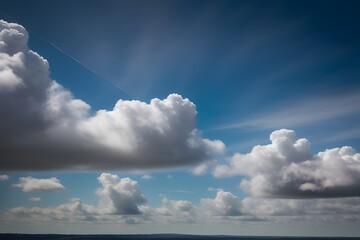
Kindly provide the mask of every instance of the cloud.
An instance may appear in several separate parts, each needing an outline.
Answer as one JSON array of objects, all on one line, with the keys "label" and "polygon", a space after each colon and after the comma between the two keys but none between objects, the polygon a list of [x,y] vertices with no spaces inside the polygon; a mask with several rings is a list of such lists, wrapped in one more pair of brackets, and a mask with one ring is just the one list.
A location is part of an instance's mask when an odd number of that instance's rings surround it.
[{"label": "cloud", "polygon": [[0,181],[5,181],[9,179],[9,176],[7,175],[0,175]]},{"label": "cloud", "polygon": [[222,191],[224,190],[222,188],[218,188],[208,187],[208,189],[207,190],[211,192],[217,191],[215,192]]},{"label": "cloud", "polygon": [[40,179],[29,177],[22,177],[19,179],[19,183],[11,185],[14,187],[20,188],[23,192],[44,191],[58,191],[65,190],[65,188],[60,182],[57,178],[53,177],[48,179]]},{"label": "cloud", "polygon": [[[73,198],[70,202],[62,204],[56,207],[41,208],[37,207],[30,208],[20,207],[13,208],[6,212],[5,221],[35,221],[44,222],[52,221],[61,222],[94,221],[120,221],[124,223],[137,223],[143,221],[145,215],[144,215],[146,199],[141,193],[139,184],[135,181],[129,178],[119,178],[119,176],[106,173],[102,173],[98,178],[98,180],[101,185],[96,191],[99,201],[97,206],[85,204],[78,198]],[[29,200],[33,202],[40,202],[41,198],[30,198]],[[26,191],[30,191],[28,188]]]},{"label": "cloud", "polygon": [[351,92],[344,95],[336,95],[329,97],[320,97],[304,100],[300,102],[285,106],[281,109],[267,113],[261,115],[253,118],[246,119],[237,123],[221,126],[217,128],[217,130],[226,129],[247,129],[251,128],[258,129],[274,129],[288,127],[295,127],[306,126],[323,123],[325,121],[335,119],[343,119],[350,116],[360,116],[360,107],[358,103],[360,100],[360,96],[358,92]]},{"label": "cloud", "polygon": [[272,217],[267,220],[281,220],[283,217],[285,221],[289,220],[294,221],[321,221],[326,222],[337,221],[360,221],[359,215],[360,209],[360,198],[356,197],[351,198],[320,199],[270,199],[248,198],[243,199],[242,204],[244,214],[262,217]]},{"label": "cloud", "polygon": [[[10,209],[5,215],[5,221],[28,221],[30,222],[35,220],[40,222],[55,221],[71,222],[82,221],[100,221],[104,222],[111,221],[117,221],[128,224],[132,224],[147,221],[166,223],[172,222],[177,223],[181,222],[184,223],[194,222],[196,218],[196,209],[190,201],[182,200],[173,200],[163,197],[160,208],[152,208],[146,205],[146,198],[141,194],[140,186],[137,182],[129,178],[119,178],[119,176],[106,173],[102,173],[97,179],[102,186],[95,191],[99,199],[98,206],[83,204],[80,199],[76,198],[72,199],[69,203],[62,204],[56,207],[50,208],[41,208],[37,207],[31,208],[18,207]],[[31,198],[30,201],[35,202],[41,201],[41,198]]]},{"label": "cloud", "polygon": [[[207,174],[216,164],[217,163],[216,160],[209,160],[211,161],[204,162],[199,164],[195,166],[190,169],[189,169],[191,173],[192,174],[196,176],[201,176]],[[224,148],[225,150],[225,147]]]},{"label": "cloud", "polygon": [[225,147],[221,141],[213,141],[202,138],[195,125],[196,113],[196,107],[191,101],[176,94],[171,94],[166,98],[162,100],[156,98],[147,103],[135,100],[131,101],[119,100],[112,110],[105,110],[93,111],[87,103],[74,97],[71,92],[65,89],[58,83],[49,78],[49,63],[38,54],[27,48],[28,33],[21,25],[0,21],[0,110],[3,114],[0,120],[0,148],[1,156],[0,169],[7,170],[48,170],[71,169],[81,170],[130,169],[153,169],[198,164],[212,158],[213,154],[223,154]]},{"label": "cloud", "polygon": [[5,216],[7,221],[30,222],[30,223],[34,222],[68,222],[91,221],[96,221],[97,211],[92,205],[83,204],[79,199],[74,198],[69,202],[58,206],[54,208],[43,208],[37,207],[29,208],[19,207],[13,208],[8,211]]},{"label": "cloud", "polygon": [[148,207],[144,208],[143,207],[144,215],[152,219],[152,221],[164,223],[193,223],[197,221],[197,215],[195,206],[189,201],[185,200],[171,200],[164,196],[161,203],[161,206],[157,208],[152,208]]},{"label": "cloud", "polygon": [[179,193],[184,193],[193,194],[197,192],[187,190],[183,190],[179,189],[180,190],[173,190],[168,192]]},{"label": "cloud", "polygon": [[154,177],[150,175],[146,174],[142,176],[141,179],[148,180],[154,179]]},{"label": "cloud", "polygon": [[360,127],[355,128],[354,126],[353,128],[346,130],[340,131],[333,133],[329,136],[322,139],[321,142],[334,142],[343,140],[354,139],[359,139],[360,137]]},{"label": "cloud", "polygon": [[222,216],[236,216],[241,215],[241,209],[242,207],[241,200],[230,192],[226,192],[221,189],[217,192],[215,199],[202,199],[201,201],[201,205],[208,211],[213,215]]},{"label": "cloud", "polygon": [[250,153],[244,154],[237,153],[229,159],[228,164],[218,164],[215,168],[213,172],[216,177],[226,177],[239,175],[249,177],[242,180],[240,186],[254,195],[260,197],[298,198],[317,197],[341,197],[360,196],[360,191],[358,186],[360,185],[360,154],[350,147],[345,147],[329,149],[314,155],[310,154],[310,142],[305,138],[296,139],[295,131],[282,129],[273,132],[270,136],[271,144],[255,146]]},{"label": "cloud", "polygon": [[[233,193],[218,189],[214,198],[202,198],[199,205],[195,205],[189,200],[173,200],[163,196],[159,207],[151,207],[145,204],[145,198],[140,192],[138,183],[128,178],[120,178],[116,175],[104,173],[98,178],[102,186],[97,192],[99,199],[98,206],[85,204],[77,197],[68,202],[54,207],[34,207],[30,208],[20,207],[12,208],[0,216],[0,222],[4,223],[11,222],[44,223],[62,223],[96,222],[104,224],[113,223],[120,224],[131,224],[144,223],[168,225],[173,224],[187,224],[191,223],[206,224],[223,223],[221,224],[271,221],[276,223],[305,222],[329,222],[360,221],[360,197],[321,199],[273,199],[248,197],[241,199]],[[32,198],[36,203],[39,198]]]},{"label": "cloud", "polygon": [[139,205],[143,205],[146,201],[145,197],[141,193],[139,184],[135,181],[129,178],[124,178],[120,179],[117,175],[112,175],[108,173],[102,173],[98,179],[102,187],[97,190],[96,192],[100,199],[99,204],[99,209],[105,213],[109,214],[122,215],[140,215]]},{"label": "cloud", "polygon": [[197,175],[198,176],[206,174],[208,170],[208,164],[202,163],[204,164],[200,164],[192,169],[191,171],[193,175]]},{"label": "cloud", "polygon": [[226,192],[221,189],[218,190],[214,199],[201,199],[201,205],[197,209],[198,222],[214,222],[219,221],[223,223],[237,222],[271,221],[279,223],[281,222],[286,223],[303,221],[310,222],[319,222],[360,221],[359,212],[360,214],[360,197],[342,198],[320,199],[276,199],[248,197],[241,199],[230,192]]},{"label": "cloud", "polygon": [[41,198],[37,197],[33,197],[29,199],[29,201],[34,202],[40,202],[43,200]]}]

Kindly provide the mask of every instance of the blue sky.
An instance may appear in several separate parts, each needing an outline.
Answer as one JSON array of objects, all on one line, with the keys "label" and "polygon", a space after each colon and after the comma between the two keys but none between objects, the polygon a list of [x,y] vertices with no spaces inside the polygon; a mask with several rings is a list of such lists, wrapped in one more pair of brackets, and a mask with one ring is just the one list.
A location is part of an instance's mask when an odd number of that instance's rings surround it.
[{"label": "blue sky", "polygon": [[[1,232],[37,232],[76,233],[85,231],[99,233],[149,233],[163,231],[207,234],[278,235],[360,235],[358,229],[360,170],[359,144],[360,140],[360,71],[360,34],[357,2],[318,1],[314,2],[285,1],[36,1],[2,1],[0,12],[2,23],[0,70],[0,109],[4,116],[0,122],[2,134],[1,141],[0,188],[3,193],[0,202]],[[303,211],[304,206],[309,206],[310,211]],[[76,211],[76,206],[86,210]]]}]

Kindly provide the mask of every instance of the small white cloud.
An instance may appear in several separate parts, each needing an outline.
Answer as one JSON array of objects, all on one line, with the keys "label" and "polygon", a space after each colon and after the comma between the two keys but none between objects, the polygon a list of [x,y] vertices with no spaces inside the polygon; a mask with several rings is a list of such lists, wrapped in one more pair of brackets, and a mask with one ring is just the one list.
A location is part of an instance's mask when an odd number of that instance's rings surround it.
[{"label": "small white cloud", "polygon": [[148,180],[154,179],[154,177],[150,175],[146,174],[142,176],[141,179]]},{"label": "small white cloud", "polygon": [[33,197],[29,199],[29,201],[34,202],[40,202],[43,200],[39,197]]},{"label": "small white cloud", "polygon": [[65,187],[59,182],[61,181],[54,177],[47,179],[40,179],[29,177],[22,177],[19,179],[19,183],[11,185],[15,187],[22,189],[22,191],[26,192],[41,191],[58,191],[65,190]]},{"label": "small white cloud", "polygon": [[188,193],[192,194],[196,192],[185,190],[173,190],[169,192],[178,193]]},{"label": "small white cloud", "polygon": [[224,190],[221,188],[217,188],[209,187],[207,190],[211,192],[215,192],[213,191],[217,192],[222,191]]},{"label": "small white cloud", "polygon": [[165,177],[168,179],[172,179],[175,178],[171,175],[169,174]]},{"label": "small white cloud", "polygon": [[0,181],[5,181],[9,179],[9,176],[7,175],[0,175]]}]

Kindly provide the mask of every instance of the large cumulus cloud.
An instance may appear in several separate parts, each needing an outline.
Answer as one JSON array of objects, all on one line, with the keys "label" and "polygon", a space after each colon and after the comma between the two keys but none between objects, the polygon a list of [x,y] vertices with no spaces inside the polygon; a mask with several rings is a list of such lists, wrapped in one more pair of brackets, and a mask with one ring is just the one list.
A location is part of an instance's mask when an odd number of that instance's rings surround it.
[{"label": "large cumulus cloud", "polygon": [[136,169],[169,167],[196,164],[211,158],[212,154],[224,151],[224,144],[220,141],[211,141],[201,137],[195,126],[196,108],[193,103],[177,94],[171,94],[165,100],[154,99],[149,103],[119,100],[112,110],[101,110],[93,113],[90,106],[82,100],[74,98],[70,91],[66,90],[58,83],[50,79],[48,62],[36,53],[30,50],[27,45],[28,35],[27,31],[20,25],[0,21],[0,110],[2,114],[0,121],[0,150],[1,154],[0,169],[7,170],[30,170],[69,169],[89,170],[94,169]]},{"label": "large cumulus cloud", "polygon": [[325,150],[314,155],[310,154],[310,142],[305,138],[297,139],[294,131],[290,130],[283,129],[272,132],[270,136],[271,144],[255,146],[249,154],[236,154],[231,158],[227,164],[220,164],[215,167],[214,174],[217,177],[222,177],[240,175],[247,177],[246,179],[242,180],[240,186],[254,195],[260,197],[300,198],[313,197],[339,197],[360,196],[360,154],[350,147],[344,147]]}]

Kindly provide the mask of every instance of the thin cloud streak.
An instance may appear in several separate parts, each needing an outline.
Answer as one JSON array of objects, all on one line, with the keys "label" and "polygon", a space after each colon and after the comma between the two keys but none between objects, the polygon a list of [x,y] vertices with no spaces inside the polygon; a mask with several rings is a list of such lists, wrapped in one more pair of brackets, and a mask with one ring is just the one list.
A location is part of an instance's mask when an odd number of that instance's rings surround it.
[{"label": "thin cloud streak", "polygon": [[237,123],[225,125],[218,127],[212,129],[214,130],[241,129],[246,129],[250,128],[257,129],[271,129],[285,127],[296,127],[313,125],[318,124],[324,121],[352,116],[360,115],[360,94],[356,93],[340,95],[331,97],[309,99],[292,105],[289,105],[277,111],[260,116],[241,121]]},{"label": "thin cloud streak", "polygon": [[354,129],[350,129],[342,131],[336,132],[336,133],[322,139],[320,142],[328,143],[329,142],[333,142],[345,140],[357,139],[360,138],[360,128],[356,128]]},{"label": "thin cloud streak", "polygon": [[174,190],[169,192],[176,193],[186,193],[193,194],[196,192],[184,190]]},{"label": "thin cloud streak", "polygon": [[80,65],[88,71],[92,73],[101,79],[105,80],[106,81],[126,95],[131,98],[135,98],[133,96],[128,93],[128,92],[121,88],[116,84],[112,81],[93,70],[89,67],[71,55],[66,52],[56,45],[48,40],[34,33],[35,32],[27,31],[31,34],[41,40],[47,43],[53,47],[62,54],[68,57]]}]

